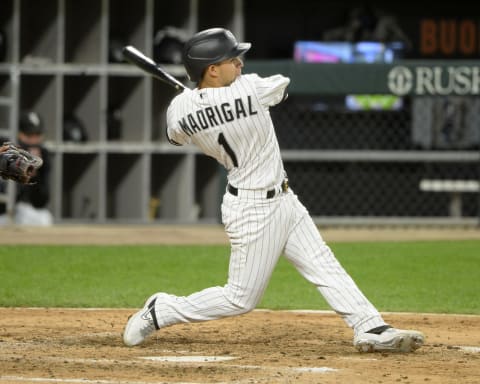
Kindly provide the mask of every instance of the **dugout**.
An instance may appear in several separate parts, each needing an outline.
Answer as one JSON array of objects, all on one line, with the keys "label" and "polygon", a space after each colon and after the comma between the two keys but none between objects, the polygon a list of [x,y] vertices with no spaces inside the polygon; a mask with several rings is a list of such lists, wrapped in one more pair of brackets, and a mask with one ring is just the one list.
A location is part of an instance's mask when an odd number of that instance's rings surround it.
[{"label": "dugout", "polygon": [[[213,160],[206,158],[190,148],[174,148],[166,142],[164,111],[174,91],[118,58],[118,46],[129,43],[152,56],[155,52],[155,37],[169,25],[190,33],[214,25],[230,28],[240,39],[253,42],[245,70],[267,74],[277,70],[293,78],[290,95],[284,106],[271,109],[291,183],[318,222],[324,224],[367,224],[371,223],[477,225],[479,221],[479,197],[477,193],[463,193],[460,216],[451,218],[449,193],[430,193],[419,189],[421,179],[478,180],[480,174],[478,75],[480,56],[477,43],[480,39],[476,4],[465,1],[437,4],[435,9],[419,4],[406,8],[404,4],[371,2],[372,6],[395,16],[410,45],[400,63],[334,63],[317,65],[293,62],[294,46],[297,40],[322,40],[328,31],[343,26],[356,2],[213,0],[205,8],[203,0],[180,0],[170,5],[160,0],[140,0],[133,6],[129,0],[43,0],[1,0],[0,5],[0,136],[15,137],[19,112],[24,109],[33,110],[41,115],[46,124],[46,143],[52,159],[52,196],[50,208],[56,223],[219,223],[219,203],[224,186],[224,175]],[[82,130],[82,140],[76,141],[65,135],[65,121],[74,121]],[[183,81],[187,81],[181,65],[165,62],[165,69]],[[3,203],[12,204],[14,186],[10,183],[0,196]]]}]

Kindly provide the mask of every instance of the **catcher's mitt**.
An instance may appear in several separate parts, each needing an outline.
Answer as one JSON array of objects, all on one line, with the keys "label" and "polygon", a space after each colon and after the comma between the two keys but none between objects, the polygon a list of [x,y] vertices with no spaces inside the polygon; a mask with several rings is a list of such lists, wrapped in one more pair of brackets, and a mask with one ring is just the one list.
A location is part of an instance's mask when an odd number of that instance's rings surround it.
[{"label": "catcher's mitt", "polygon": [[6,179],[10,179],[22,184],[31,184],[30,180],[35,175],[37,170],[42,166],[43,160],[39,157],[31,154],[27,151],[17,147],[11,143],[7,142],[0,148],[0,176]]}]

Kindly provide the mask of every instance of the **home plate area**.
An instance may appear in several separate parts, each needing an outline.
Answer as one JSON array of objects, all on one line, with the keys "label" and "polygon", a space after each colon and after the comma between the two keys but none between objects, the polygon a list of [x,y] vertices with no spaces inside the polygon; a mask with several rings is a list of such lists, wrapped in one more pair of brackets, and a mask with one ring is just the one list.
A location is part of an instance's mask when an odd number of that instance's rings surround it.
[{"label": "home plate area", "polygon": [[426,334],[426,345],[412,354],[387,353],[361,354],[352,347],[352,332],[338,315],[328,312],[257,311],[238,317],[202,323],[177,325],[160,330],[140,346],[130,348],[123,345],[121,335],[127,318],[136,309],[50,309],[0,308],[0,384],[13,383],[98,383],[102,384],[187,383],[338,383],[478,383],[480,376],[480,316],[416,314],[384,314],[385,319],[396,327],[418,329]]}]

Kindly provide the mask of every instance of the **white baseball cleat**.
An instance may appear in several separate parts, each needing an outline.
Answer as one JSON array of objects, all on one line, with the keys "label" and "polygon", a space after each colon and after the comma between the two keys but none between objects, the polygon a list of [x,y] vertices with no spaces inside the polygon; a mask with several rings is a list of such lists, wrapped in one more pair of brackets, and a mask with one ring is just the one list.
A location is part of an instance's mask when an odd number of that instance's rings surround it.
[{"label": "white baseball cleat", "polygon": [[380,352],[384,351],[395,352],[412,352],[421,347],[424,342],[424,336],[421,332],[410,330],[404,330],[392,328],[391,327],[384,330],[382,333],[378,334],[365,332],[354,336],[354,341],[353,343],[357,350],[361,352]]},{"label": "white baseball cleat", "polygon": [[152,333],[159,329],[154,308],[156,297],[152,300],[148,300],[143,308],[130,317],[126,325],[123,335],[124,344],[128,346],[135,346],[141,343]]}]

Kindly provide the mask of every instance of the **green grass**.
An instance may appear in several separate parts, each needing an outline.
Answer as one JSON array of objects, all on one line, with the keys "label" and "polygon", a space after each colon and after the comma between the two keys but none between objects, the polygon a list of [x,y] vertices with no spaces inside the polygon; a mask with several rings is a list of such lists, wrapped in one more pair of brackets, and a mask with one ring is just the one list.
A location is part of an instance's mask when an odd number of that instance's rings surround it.
[{"label": "green grass", "polygon": [[[145,298],[155,292],[162,291],[180,295],[185,295],[215,285],[223,285],[227,277],[229,248],[222,246],[11,246],[3,246],[0,250],[0,306],[85,307],[139,307]],[[340,261],[369,299],[382,311],[436,312],[443,313],[480,313],[480,241],[436,242],[345,243],[330,244]],[[259,307],[277,309],[330,309],[314,287],[304,280],[291,265],[282,258],[277,266],[265,295]]]}]

